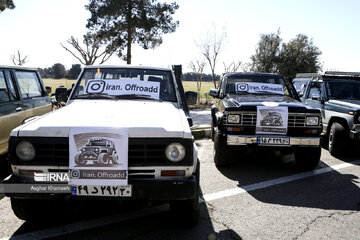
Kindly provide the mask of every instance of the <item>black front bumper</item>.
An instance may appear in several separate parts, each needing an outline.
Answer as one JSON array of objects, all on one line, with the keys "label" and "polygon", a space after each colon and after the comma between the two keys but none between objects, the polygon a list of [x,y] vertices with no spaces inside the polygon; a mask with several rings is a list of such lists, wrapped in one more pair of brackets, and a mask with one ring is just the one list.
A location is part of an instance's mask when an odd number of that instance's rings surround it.
[{"label": "black front bumper", "polygon": [[[156,201],[164,201],[194,199],[198,186],[198,181],[195,176],[191,177],[186,179],[162,180],[143,180],[139,179],[133,180],[129,180],[129,185],[132,185],[132,197],[109,197],[87,196],[75,196],[71,195],[71,191],[59,193],[40,193],[35,191],[31,192],[28,191],[24,192],[4,192],[7,197],[30,199],[55,199],[64,198],[70,200],[97,199],[102,200],[109,199],[113,200],[118,199],[124,200],[141,199]],[[5,186],[17,187],[13,184],[28,184],[30,190],[32,186],[40,185],[38,184],[56,186],[64,185],[64,183],[46,182],[41,182],[29,181],[29,179],[12,175],[9,179],[4,180],[3,183]]]}]

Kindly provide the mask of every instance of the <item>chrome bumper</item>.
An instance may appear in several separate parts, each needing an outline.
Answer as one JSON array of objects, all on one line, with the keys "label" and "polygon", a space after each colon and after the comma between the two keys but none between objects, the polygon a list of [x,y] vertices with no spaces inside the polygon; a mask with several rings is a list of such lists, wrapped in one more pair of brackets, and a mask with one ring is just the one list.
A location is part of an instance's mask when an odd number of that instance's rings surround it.
[{"label": "chrome bumper", "polygon": [[[247,145],[268,146],[276,146],[285,147],[298,146],[302,146],[319,147],[321,142],[321,138],[319,137],[291,137],[275,135],[268,135],[264,136],[262,135],[258,135],[254,136],[254,135],[249,136],[245,135],[227,135],[227,145],[243,145],[243,146]],[[258,138],[262,138],[260,137],[273,138],[289,138],[289,144],[268,144],[258,143]]]}]

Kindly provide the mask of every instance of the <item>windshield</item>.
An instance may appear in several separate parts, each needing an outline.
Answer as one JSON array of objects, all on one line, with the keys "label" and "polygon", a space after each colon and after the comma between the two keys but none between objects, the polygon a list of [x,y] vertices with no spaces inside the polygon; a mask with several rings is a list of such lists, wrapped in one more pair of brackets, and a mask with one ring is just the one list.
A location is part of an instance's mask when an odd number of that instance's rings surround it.
[{"label": "windshield", "polygon": [[85,69],[79,80],[70,99],[145,99],[176,102],[176,96],[173,78],[171,72],[172,71],[144,69],[122,68],[97,68],[92,69]]},{"label": "windshield", "polygon": [[229,76],[226,83],[225,94],[236,94],[240,95],[245,94],[258,94],[281,95],[292,96],[291,92],[289,88],[288,84],[283,77],[279,76]]},{"label": "windshield", "polygon": [[335,81],[326,81],[326,87],[329,98],[334,99],[351,99],[360,100],[360,81],[341,80],[337,80]]}]

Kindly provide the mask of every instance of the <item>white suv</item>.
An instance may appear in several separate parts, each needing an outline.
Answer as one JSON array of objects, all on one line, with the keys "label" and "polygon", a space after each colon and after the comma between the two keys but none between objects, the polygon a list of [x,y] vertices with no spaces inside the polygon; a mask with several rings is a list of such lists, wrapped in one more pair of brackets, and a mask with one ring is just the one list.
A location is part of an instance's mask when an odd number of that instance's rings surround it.
[{"label": "white suv", "polygon": [[[50,192],[44,193],[27,191],[6,193],[11,199],[13,210],[18,217],[25,220],[36,218],[39,204],[45,204],[40,199],[47,199],[46,203],[50,203],[59,197],[77,201],[84,198],[107,199],[121,198],[126,199],[144,199],[170,202],[170,207],[180,216],[186,217],[190,222],[196,222],[198,217],[199,181],[199,162],[196,148],[190,129],[191,119],[186,116],[188,112],[184,92],[179,78],[175,78],[174,72],[170,69],[161,68],[124,66],[104,66],[87,66],[83,69],[66,105],[52,113],[12,130],[9,145],[9,151],[13,174],[10,179],[6,179],[6,184],[21,183],[39,184],[33,173],[44,176],[48,173],[68,173],[69,178],[66,183],[71,190],[58,193]],[[116,151],[107,151],[106,142],[114,142]],[[48,182],[49,178],[44,178],[43,184],[57,184],[58,182]],[[94,139],[101,139],[96,145],[88,143]],[[81,157],[83,164],[78,164]],[[101,161],[96,160],[101,156]]]}]

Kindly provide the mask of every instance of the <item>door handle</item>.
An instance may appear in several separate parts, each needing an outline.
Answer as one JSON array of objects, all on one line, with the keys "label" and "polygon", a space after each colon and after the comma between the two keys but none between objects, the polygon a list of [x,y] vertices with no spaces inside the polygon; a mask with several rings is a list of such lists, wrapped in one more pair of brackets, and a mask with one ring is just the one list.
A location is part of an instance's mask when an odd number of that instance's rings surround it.
[{"label": "door handle", "polygon": [[21,107],[17,107],[16,110],[16,112],[22,111],[22,108]]}]

